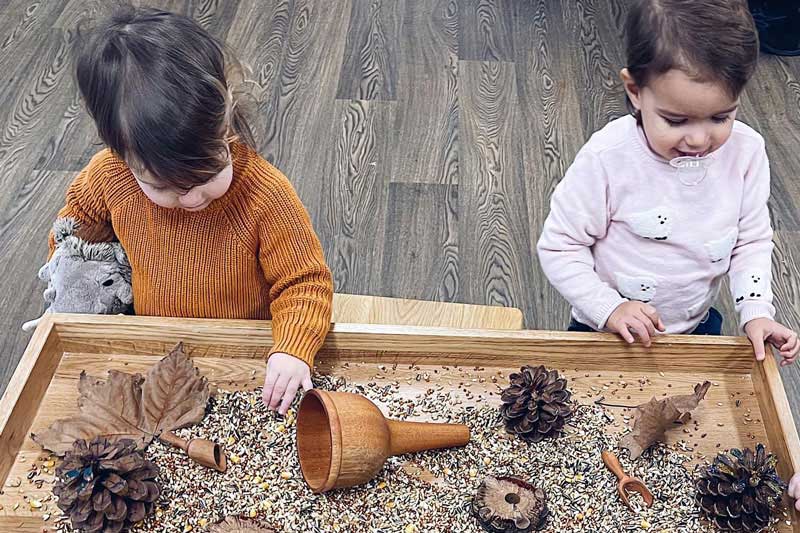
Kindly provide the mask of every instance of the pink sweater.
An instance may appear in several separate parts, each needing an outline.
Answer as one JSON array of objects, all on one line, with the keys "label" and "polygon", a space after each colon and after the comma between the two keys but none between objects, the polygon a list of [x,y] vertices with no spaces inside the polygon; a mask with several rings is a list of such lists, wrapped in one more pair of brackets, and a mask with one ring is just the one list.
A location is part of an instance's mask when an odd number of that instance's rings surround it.
[{"label": "pink sweater", "polygon": [[689,333],[703,320],[716,297],[724,275],[728,275],[741,327],[754,318],[774,316],[771,286],[772,231],[767,204],[770,191],[769,167],[763,137],[745,124],[735,121],[730,139],[706,160],[707,167],[678,169],[652,151],[634,117],[628,116],[610,122],[584,145],[552,195],[551,208],[538,243],[538,252],[543,270],[553,285],[573,305],[573,318],[601,331],[614,309],[627,300],[645,301],[656,308],[670,333]]}]

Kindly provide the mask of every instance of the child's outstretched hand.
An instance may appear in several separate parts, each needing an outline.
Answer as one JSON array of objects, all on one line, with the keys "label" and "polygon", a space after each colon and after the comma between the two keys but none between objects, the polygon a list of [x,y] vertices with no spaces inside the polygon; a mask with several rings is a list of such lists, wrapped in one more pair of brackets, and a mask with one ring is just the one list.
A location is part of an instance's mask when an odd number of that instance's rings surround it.
[{"label": "child's outstretched hand", "polygon": [[268,358],[264,387],[262,393],[262,401],[271,411],[277,408],[280,414],[285,415],[294,399],[300,386],[306,391],[313,388],[309,366],[303,361],[286,353],[276,352]]},{"label": "child's outstretched hand", "polygon": [[651,347],[651,338],[656,335],[656,330],[662,332],[666,329],[655,308],[642,302],[634,301],[628,301],[618,306],[610,316],[606,324],[607,328],[618,333],[624,340],[631,344],[635,342],[632,332],[637,336],[646,347]]},{"label": "child's outstretched hand", "polygon": [[795,500],[795,508],[800,512],[800,473],[795,473],[789,482],[787,492],[789,496]]},{"label": "child's outstretched hand", "polygon": [[766,358],[765,341],[778,349],[780,354],[783,359],[779,365],[786,366],[793,363],[800,352],[800,343],[798,339],[797,333],[771,319],[765,318],[757,318],[745,323],[744,330],[754,348],[756,358],[759,362]]}]

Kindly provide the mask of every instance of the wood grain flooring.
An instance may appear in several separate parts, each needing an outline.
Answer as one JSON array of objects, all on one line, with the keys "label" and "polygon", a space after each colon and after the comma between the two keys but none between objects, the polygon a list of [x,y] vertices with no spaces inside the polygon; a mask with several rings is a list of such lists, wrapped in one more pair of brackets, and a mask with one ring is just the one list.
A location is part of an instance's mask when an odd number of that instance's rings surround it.
[{"label": "wood grain flooring", "polygon": [[[187,14],[228,44],[248,68],[245,100],[262,154],[289,175],[314,220],[340,292],[520,307],[527,328],[562,329],[568,320],[567,304],[546,282],[535,255],[535,242],[547,213],[549,196],[578,150],[591,133],[626,111],[618,76],[623,56],[622,29],[627,0],[173,0],[144,2]],[[42,311],[41,285],[34,277],[46,254],[46,234],[70,180],[100,147],[92,123],[83,110],[72,81],[68,55],[79,22],[109,13],[109,4],[101,0],[0,0],[0,250],[0,390],[4,389],[28,339],[18,326]],[[742,97],[741,117],[765,136],[772,169],[773,193],[770,205],[775,230],[774,279],[779,317],[790,327],[800,328],[800,100],[800,59],[763,56],[756,75]],[[800,371],[797,366],[781,370],[795,412],[800,415]],[[723,293],[718,304],[727,316],[725,331],[736,334],[729,296]]]}]

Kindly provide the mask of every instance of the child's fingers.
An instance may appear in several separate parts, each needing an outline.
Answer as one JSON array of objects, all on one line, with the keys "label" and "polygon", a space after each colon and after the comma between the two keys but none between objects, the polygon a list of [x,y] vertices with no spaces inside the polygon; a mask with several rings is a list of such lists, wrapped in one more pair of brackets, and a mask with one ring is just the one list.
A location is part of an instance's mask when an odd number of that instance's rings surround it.
[{"label": "child's fingers", "polygon": [[796,498],[800,493],[800,489],[800,476],[794,475],[790,480],[788,487],[787,492],[791,497]]},{"label": "child's fingers", "polygon": [[289,379],[286,375],[281,375],[278,379],[273,388],[268,407],[272,410],[275,410],[283,397],[288,385]]},{"label": "child's fingers", "polygon": [[290,380],[285,391],[283,395],[281,404],[278,411],[280,415],[285,415],[294,399],[297,393],[300,384],[298,379],[295,378]]},{"label": "child's fingers", "polygon": [[314,388],[314,386],[310,376],[306,376],[303,380],[302,385],[302,387],[304,391],[308,391]]},{"label": "child's fingers", "polygon": [[791,352],[787,355],[782,355],[783,359],[780,364],[784,367],[794,363],[798,357],[798,350],[793,350],[795,351]]},{"label": "child's fingers", "polygon": [[[639,339],[645,347],[651,347],[651,340],[647,324],[650,322],[646,319],[641,319],[637,317],[633,317],[631,321],[630,327],[632,327]],[[652,328],[652,323],[650,323],[650,327]]]},{"label": "child's fingers", "polygon": [[[643,324],[646,328],[650,337],[655,337],[656,333],[656,328],[658,321],[657,312],[654,318],[648,311],[643,309],[640,314],[638,318]],[[654,308],[652,312],[655,312]]]},{"label": "child's fingers", "polygon": [[636,341],[628,328],[628,324],[624,321],[620,321],[622,322],[616,327],[616,331],[627,343],[632,344]]},{"label": "child's fingers", "polygon": [[759,361],[763,361],[766,358],[765,349],[764,329],[758,328],[751,332],[748,336],[754,349],[755,358]]},{"label": "child's fingers", "polygon": [[787,366],[794,363],[797,358],[800,351],[800,343],[797,343],[789,349],[785,351],[782,350],[780,353],[783,359],[781,362],[781,366]]},{"label": "child's fingers", "polygon": [[[666,329],[656,309],[648,304],[643,307],[643,312],[653,325],[655,329],[662,332]],[[653,329],[653,335],[655,332]]]},{"label": "child's fingers", "polygon": [[797,348],[798,344],[798,338],[796,332],[791,332],[788,336],[783,344],[779,348],[782,354],[789,354],[793,352]]},{"label": "child's fingers", "polygon": [[270,400],[275,383],[276,379],[276,372],[270,372],[268,367],[267,369],[264,387],[262,391],[262,401],[265,406],[269,407]]}]

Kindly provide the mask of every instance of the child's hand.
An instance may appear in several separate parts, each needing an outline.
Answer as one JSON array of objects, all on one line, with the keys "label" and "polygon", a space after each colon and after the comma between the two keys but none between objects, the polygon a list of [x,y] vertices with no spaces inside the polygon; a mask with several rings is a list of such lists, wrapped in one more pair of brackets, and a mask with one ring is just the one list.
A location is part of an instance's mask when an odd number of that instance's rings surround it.
[{"label": "child's hand", "polygon": [[766,318],[756,318],[746,323],[744,327],[744,331],[754,347],[755,354],[757,361],[762,361],[766,358],[765,341],[778,349],[783,360],[779,365],[786,366],[793,363],[797,357],[800,350],[800,345],[797,334],[793,331],[778,323],[773,320]]},{"label": "child's hand", "polygon": [[800,474],[795,473],[789,482],[787,492],[789,496],[795,500],[795,508],[800,512]]},{"label": "child's hand", "polygon": [[606,324],[607,328],[618,333],[624,340],[631,344],[635,342],[632,330],[646,347],[651,347],[651,337],[656,336],[656,330],[662,332],[666,329],[655,308],[647,304],[636,301],[628,301],[618,306],[608,319]]},{"label": "child's hand", "polygon": [[306,391],[313,388],[309,366],[303,361],[286,353],[275,352],[268,359],[264,386],[262,394],[263,403],[272,411],[280,404],[278,411],[281,415],[285,415],[294,399],[300,385]]}]

